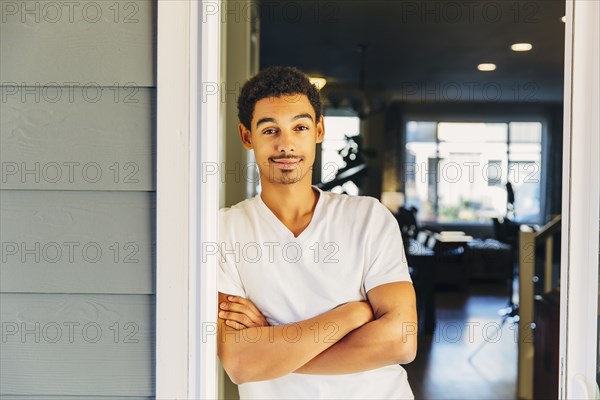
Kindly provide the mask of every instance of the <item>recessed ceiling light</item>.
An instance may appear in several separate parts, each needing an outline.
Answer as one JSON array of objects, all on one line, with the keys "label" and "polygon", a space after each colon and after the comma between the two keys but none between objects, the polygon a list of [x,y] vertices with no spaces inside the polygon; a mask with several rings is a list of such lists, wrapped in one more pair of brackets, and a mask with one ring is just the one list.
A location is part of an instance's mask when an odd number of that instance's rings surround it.
[{"label": "recessed ceiling light", "polygon": [[495,71],[496,69],[496,65],[492,63],[483,63],[478,65],[478,69],[479,71],[488,72]]},{"label": "recessed ceiling light", "polygon": [[314,85],[320,90],[325,86],[327,81],[326,80],[325,78],[317,77],[309,77],[309,79],[310,83]]},{"label": "recessed ceiling light", "polygon": [[563,16],[561,19],[562,22],[565,23],[566,23],[566,16]]},{"label": "recessed ceiling light", "polygon": [[516,52],[522,52],[529,51],[533,48],[532,44],[528,43],[516,43],[511,46],[511,50],[515,51]]}]

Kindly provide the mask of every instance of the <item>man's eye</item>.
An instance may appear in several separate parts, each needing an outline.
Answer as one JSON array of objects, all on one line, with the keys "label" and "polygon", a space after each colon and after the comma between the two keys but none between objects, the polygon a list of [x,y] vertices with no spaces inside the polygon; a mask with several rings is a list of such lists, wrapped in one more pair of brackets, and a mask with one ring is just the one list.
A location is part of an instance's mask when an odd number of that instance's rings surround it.
[{"label": "man's eye", "polygon": [[303,130],[307,130],[310,129],[306,126],[299,126],[298,129]]},{"label": "man's eye", "polygon": [[271,134],[276,133],[276,130],[274,129],[268,129],[263,132],[265,134]]}]

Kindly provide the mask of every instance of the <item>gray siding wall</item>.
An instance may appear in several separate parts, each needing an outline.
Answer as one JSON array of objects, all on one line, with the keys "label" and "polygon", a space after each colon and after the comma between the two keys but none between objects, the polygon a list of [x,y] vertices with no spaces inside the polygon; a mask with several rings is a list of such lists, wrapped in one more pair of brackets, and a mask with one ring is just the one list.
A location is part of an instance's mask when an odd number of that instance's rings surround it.
[{"label": "gray siding wall", "polygon": [[145,399],[154,397],[155,277],[155,73],[156,4],[149,0],[79,1],[69,2],[0,0],[0,398],[5,399]]}]

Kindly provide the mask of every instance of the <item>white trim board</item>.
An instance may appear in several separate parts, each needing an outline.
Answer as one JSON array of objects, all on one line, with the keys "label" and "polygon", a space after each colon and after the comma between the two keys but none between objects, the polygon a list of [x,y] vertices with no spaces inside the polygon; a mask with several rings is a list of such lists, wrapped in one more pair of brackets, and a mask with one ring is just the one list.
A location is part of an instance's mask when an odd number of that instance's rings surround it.
[{"label": "white trim board", "polygon": [[201,243],[216,242],[219,195],[218,176],[209,176],[201,183],[202,165],[218,165],[218,147],[220,131],[218,95],[201,100],[201,82],[220,82],[220,28],[219,13],[203,18],[204,2],[181,0],[158,0],[157,72],[157,210],[156,395],[156,399],[217,398],[216,332],[211,333],[211,326],[216,326],[216,265],[213,259],[201,264]]},{"label": "white trim board", "polygon": [[566,7],[565,111],[564,118],[565,123],[563,156],[563,193],[561,263],[560,375],[559,399],[596,398],[596,376],[598,332],[597,327],[598,309],[598,248],[600,193],[600,165],[598,160],[600,120],[600,29],[598,23],[600,19],[600,3],[596,1],[579,1],[567,0]]}]

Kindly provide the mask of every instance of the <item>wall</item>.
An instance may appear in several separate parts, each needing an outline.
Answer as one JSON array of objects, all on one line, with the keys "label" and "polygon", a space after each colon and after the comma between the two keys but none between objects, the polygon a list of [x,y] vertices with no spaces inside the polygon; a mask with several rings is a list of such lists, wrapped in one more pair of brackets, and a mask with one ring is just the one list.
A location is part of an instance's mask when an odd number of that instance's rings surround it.
[{"label": "wall", "polygon": [[3,338],[0,343],[0,397],[10,399],[61,398],[72,396],[115,398],[145,399],[154,397],[155,212],[155,2],[135,1],[69,3],[41,1],[1,2],[0,47],[0,130],[2,179],[0,183],[0,208],[1,218],[0,317]]},{"label": "wall", "polygon": [[374,149],[376,152],[376,157],[366,160],[369,169],[368,176],[363,185],[364,195],[374,197],[380,200],[382,188],[382,181],[384,173],[384,163],[386,151],[385,130],[385,111],[380,111],[370,115],[361,121],[360,133],[363,138],[363,144],[365,148]]},{"label": "wall", "polygon": [[224,118],[225,131],[223,132],[224,162],[224,186],[225,197],[222,206],[231,206],[254,194],[253,176],[248,174],[246,166],[254,161],[252,152],[244,149],[240,139],[238,129],[239,121],[237,115],[237,98],[242,85],[245,81],[258,72],[258,65],[259,25],[258,16],[250,13],[258,8],[251,7],[252,1],[248,0],[229,0],[222,3],[221,10],[232,10],[224,19],[223,34],[224,32],[223,60],[225,81],[222,85],[221,90],[222,101],[225,109]]}]

